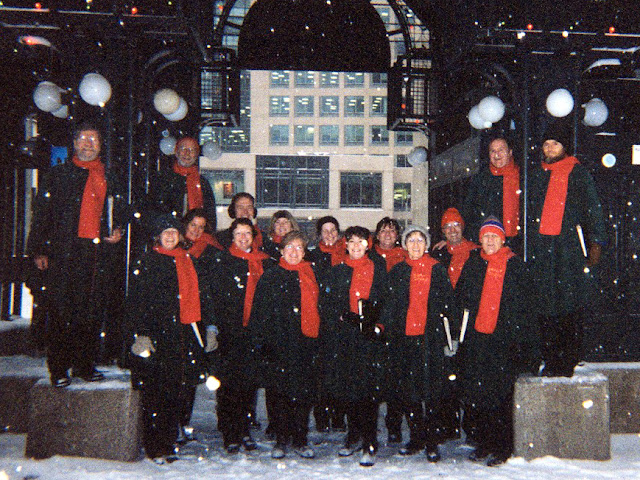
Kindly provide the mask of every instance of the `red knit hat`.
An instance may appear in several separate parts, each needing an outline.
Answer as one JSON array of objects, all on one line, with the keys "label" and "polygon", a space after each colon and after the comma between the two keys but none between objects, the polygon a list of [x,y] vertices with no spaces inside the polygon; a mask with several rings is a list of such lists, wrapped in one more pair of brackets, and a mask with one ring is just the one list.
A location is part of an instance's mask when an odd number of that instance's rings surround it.
[{"label": "red knit hat", "polygon": [[449,223],[456,222],[460,223],[460,224],[463,229],[465,225],[463,218],[459,212],[456,208],[451,207],[446,210],[443,215],[441,221],[441,226],[443,229],[445,225]]},{"label": "red knit hat", "polygon": [[483,234],[489,233],[493,233],[499,235],[503,242],[507,239],[506,238],[504,227],[502,223],[494,216],[490,216],[482,225],[479,232],[479,240],[482,241]]}]

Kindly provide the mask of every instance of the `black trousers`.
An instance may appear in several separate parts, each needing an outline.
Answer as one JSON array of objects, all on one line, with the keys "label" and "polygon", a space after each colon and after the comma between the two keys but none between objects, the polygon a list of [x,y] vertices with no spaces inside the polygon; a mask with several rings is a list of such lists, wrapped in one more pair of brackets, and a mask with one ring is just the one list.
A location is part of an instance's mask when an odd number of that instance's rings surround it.
[{"label": "black trousers", "polygon": [[440,441],[441,420],[440,409],[436,406],[426,405],[421,402],[414,403],[401,403],[402,413],[406,416],[410,434],[410,443],[421,446],[436,446]]},{"label": "black trousers", "polygon": [[248,415],[252,408],[255,396],[255,389],[250,387],[249,388],[227,381],[222,384],[216,393],[217,406],[218,428],[222,435],[225,446],[232,444],[239,444],[244,436],[249,436],[249,419]]},{"label": "black trousers", "polygon": [[363,400],[356,402],[349,402],[345,403],[346,414],[348,426],[346,445],[352,445],[361,440],[364,448],[372,446],[376,451],[378,447],[377,432],[378,409],[379,403],[369,400]]},{"label": "black trousers", "polygon": [[285,445],[290,443],[295,447],[293,448],[306,446],[308,439],[309,418],[313,404],[309,401],[301,401],[296,399],[292,399],[285,395],[273,389],[266,389],[267,401],[271,404],[270,417],[270,424],[275,434],[277,443]]},{"label": "black trousers", "polygon": [[465,417],[474,429],[473,438],[479,448],[483,449],[489,453],[501,455],[510,456],[513,450],[513,432],[512,409],[513,397],[511,395],[491,405],[468,402],[470,403],[465,406]]},{"label": "black trousers", "polygon": [[564,376],[571,377],[575,366],[580,362],[583,336],[583,320],[582,311],[577,311],[563,316],[542,317],[540,322],[542,341],[542,354],[545,365],[544,374],[548,376]]}]

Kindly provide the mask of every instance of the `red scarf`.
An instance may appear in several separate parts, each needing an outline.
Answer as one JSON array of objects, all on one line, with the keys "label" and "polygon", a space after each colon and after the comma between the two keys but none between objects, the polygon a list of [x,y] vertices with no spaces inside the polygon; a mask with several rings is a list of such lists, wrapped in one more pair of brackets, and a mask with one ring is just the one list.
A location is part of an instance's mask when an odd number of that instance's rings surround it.
[{"label": "red scarf", "polygon": [[347,257],[344,262],[353,269],[350,285],[350,310],[355,313],[359,313],[358,304],[358,300],[362,299],[365,300],[369,299],[370,291],[373,283],[374,271],[374,264],[372,260],[366,256],[356,260]]},{"label": "red scarf", "polygon": [[174,258],[177,272],[179,295],[179,300],[180,312],[179,319],[182,324],[189,324],[197,322],[201,320],[201,310],[198,279],[196,271],[191,260],[186,251],[179,247],[169,250],[159,246],[155,246],[154,251]]},{"label": "red scarf", "polygon": [[280,245],[281,242],[284,237],[279,235],[273,234],[271,239],[275,244]]},{"label": "red scarf", "polygon": [[183,167],[176,161],[173,165],[173,171],[182,176],[186,177],[187,197],[188,209],[190,210],[196,208],[203,208],[203,198],[199,168],[195,165],[188,167]]},{"label": "red scarf", "polygon": [[470,255],[470,252],[479,247],[474,243],[464,238],[461,243],[455,246],[447,245],[447,251],[452,255],[448,271],[451,283],[454,290],[460,275],[463,267]]},{"label": "red scarf", "polygon": [[566,199],[568,190],[569,176],[574,167],[579,161],[574,157],[567,157],[559,161],[551,164],[543,162],[541,167],[546,171],[551,172],[544,203],[540,223],[539,232],[544,235],[559,235],[562,228],[562,222],[565,209]]},{"label": "red scarf", "polygon": [[240,249],[234,244],[232,244],[229,249],[229,253],[235,257],[244,259],[248,261],[248,267],[247,282],[244,301],[243,318],[243,326],[247,327],[249,322],[253,300],[257,283],[264,271],[263,269],[262,260],[269,258],[267,254],[258,250],[253,250],[250,252],[246,252]]},{"label": "red scarf", "polygon": [[322,252],[331,254],[331,262],[332,266],[342,263],[346,260],[347,256],[346,249],[346,239],[341,237],[333,246],[328,246],[321,241],[319,242],[318,246]]},{"label": "red scarf", "polygon": [[83,238],[92,239],[100,237],[100,224],[106,196],[107,186],[105,175],[105,168],[99,158],[89,161],[81,161],[74,155],[71,160],[77,167],[88,170],[89,174],[84,187],[80,212],[78,227],[78,237]]},{"label": "red scarf", "polygon": [[205,232],[197,240],[193,241],[191,247],[187,251],[192,257],[199,258],[202,254],[208,245],[210,245],[219,250],[224,250],[224,247],[219,243],[217,239],[210,234]]},{"label": "red scarf", "polygon": [[492,334],[496,328],[499,312],[505,274],[508,260],[515,255],[508,247],[502,247],[499,251],[492,255],[487,255],[483,250],[481,253],[482,258],[486,260],[488,264],[484,280],[480,303],[475,322],[475,330],[481,333],[488,334]]},{"label": "red scarf", "polygon": [[427,321],[428,303],[431,283],[432,269],[438,262],[428,255],[423,255],[420,259],[414,260],[408,258],[404,261],[411,267],[409,290],[409,304],[406,317],[405,332],[406,336],[417,336],[424,335]]},{"label": "red scarf", "polygon": [[520,196],[519,173],[519,168],[512,160],[508,164],[503,167],[499,168],[490,165],[491,173],[495,176],[503,176],[503,210],[502,221],[505,231],[506,237],[513,237],[517,235],[517,228],[519,224],[519,200]]},{"label": "red scarf", "polygon": [[263,244],[263,239],[261,230],[257,227],[255,227],[256,233],[252,243],[252,249],[254,250],[258,250],[262,248]]},{"label": "red scarf", "polygon": [[317,338],[319,333],[320,319],[318,308],[319,292],[319,288],[310,262],[302,261],[295,265],[289,264],[282,256],[279,261],[279,265],[286,270],[298,272],[299,283],[301,294],[301,330],[303,335],[310,338]]},{"label": "red scarf", "polygon": [[377,243],[374,248],[379,255],[385,259],[386,263],[387,272],[389,272],[393,266],[403,261],[407,258],[407,253],[404,249],[400,247],[396,247],[389,249],[385,249],[381,248]]}]

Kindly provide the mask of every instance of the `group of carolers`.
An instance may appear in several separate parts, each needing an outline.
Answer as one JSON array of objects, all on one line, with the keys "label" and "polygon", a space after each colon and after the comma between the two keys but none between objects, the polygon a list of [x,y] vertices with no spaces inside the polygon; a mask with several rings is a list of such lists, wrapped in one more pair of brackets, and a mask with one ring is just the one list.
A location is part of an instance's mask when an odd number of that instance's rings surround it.
[{"label": "group of carolers", "polygon": [[[496,218],[488,218],[480,228],[479,245],[462,238],[463,219],[456,209],[448,209],[441,222],[447,245],[428,254],[431,236],[420,226],[410,225],[402,233],[398,222],[388,217],[381,219],[373,236],[365,227],[351,226],[341,235],[337,219],[325,216],[316,222],[318,245],[312,248],[288,211],[274,213],[268,234],[254,226],[255,211],[250,194],[242,194],[233,200],[229,213],[234,220],[228,230],[213,235],[204,209],[190,210],[181,223],[171,215],[159,215],[153,226],[154,246],[134,264],[128,303],[132,381],[142,392],[144,419],[144,445],[147,456],[160,462],[175,460],[175,444],[190,435],[189,423],[197,386],[213,374],[221,382],[216,394],[218,425],[227,453],[258,448],[250,433],[257,388],[265,388],[269,432],[276,440],[270,456],[279,460],[291,449],[302,458],[313,458],[316,454],[308,442],[309,417],[313,410],[318,430],[340,429],[346,423],[346,439],[338,454],[346,458],[361,450],[360,465],[373,466],[378,447],[377,426],[379,404],[386,401],[389,442],[402,441],[401,424],[405,415],[411,436],[398,453],[408,456],[423,451],[430,463],[440,460],[438,445],[459,433],[461,405],[464,411],[464,431],[476,448],[470,459],[493,465],[503,463],[512,453],[511,401],[514,382],[520,373],[536,370],[539,360],[538,333],[527,293],[528,279],[523,262],[506,247],[504,227]],[[250,215],[240,214],[244,201],[252,203]]]}]

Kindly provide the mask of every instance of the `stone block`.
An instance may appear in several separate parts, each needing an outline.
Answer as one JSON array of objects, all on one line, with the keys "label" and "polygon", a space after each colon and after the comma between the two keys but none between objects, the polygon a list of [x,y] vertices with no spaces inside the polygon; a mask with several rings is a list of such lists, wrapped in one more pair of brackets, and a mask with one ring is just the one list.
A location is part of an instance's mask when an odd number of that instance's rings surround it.
[{"label": "stone block", "polygon": [[609,391],[607,377],[597,372],[586,369],[577,369],[573,377],[520,377],[516,383],[514,394],[514,454],[528,460],[549,455],[561,458],[599,460],[610,460],[609,405]]},{"label": "stone block", "polygon": [[47,370],[44,364],[44,359],[40,359],[22,356],[0,357],[0,431],[15,433],[27,433],[29,422],[29,406],[30,390],[38,380],[48,377]]},{"label": "stone block", "polygon": [[55,455],[89,457],[123,461],[135,461],[141,457],[141,438],[142,432],[140,398],[139,392],[132,389],[129,382],[123,379],[111,379],[107,378],[106,382],[88,383],[75,380],[70,387],[60,389],[51,386],[48,380],[40,380],[31,388],[30,421],[26,445],[26,457],[45,458]]},{"label": "stone block", "polygon": [[609,382],[610,406],[610,433],[640,433],[640,362],[616,362],[614,363],[591,363],[586,366],[607,376]]}]

